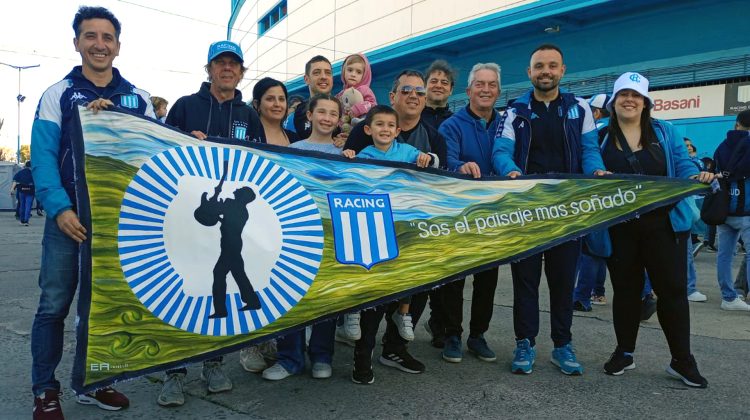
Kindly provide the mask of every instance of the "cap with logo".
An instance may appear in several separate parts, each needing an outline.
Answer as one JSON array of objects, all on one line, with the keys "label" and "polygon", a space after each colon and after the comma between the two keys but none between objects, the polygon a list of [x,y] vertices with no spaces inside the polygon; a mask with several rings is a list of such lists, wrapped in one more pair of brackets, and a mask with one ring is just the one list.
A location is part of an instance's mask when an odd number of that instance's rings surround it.
[{"label": "cap with logo", "polygon": [[231,41],[225,40],[212,43],[209,48],[208,54],[208,58],[207,62],[211,62],[215,58],[224,53],[228,53],[233,54],[240,63],[244,62],[243,54],[241,49],[239,45]]},{"label": "cap with logo", "polygon": [[609,97],[605,94],[598,94],[591,97],[588,102],[590,106],[590,107],[595,108],[604,109],[609,99]]},{"label": "cap with logo", "polygon": [[647,100],[649,108],[653,108],[653,102],[648,94],[649,82],[647,78],[640,74],[635,72],[626,72],[619,77],[615,82],[612,96],[607,104],[607,108],[611,113],[615,99],[618,93],[623,90],[628,89],[634,90],[643,96]]}]

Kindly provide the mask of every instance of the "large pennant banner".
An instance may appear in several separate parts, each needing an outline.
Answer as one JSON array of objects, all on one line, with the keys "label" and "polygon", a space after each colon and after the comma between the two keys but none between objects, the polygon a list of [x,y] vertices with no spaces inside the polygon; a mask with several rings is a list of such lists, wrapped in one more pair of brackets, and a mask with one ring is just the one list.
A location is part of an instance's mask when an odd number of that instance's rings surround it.
[{"label": "large pennant banner", "polygon": [[529,255],[706,190],[697,182],[651,177],[583,177],[473,180],[453,173],[420,169],[408,164],[357,160],[266,145],[219,141],[201,141],[148,119],[122,112],[91,112],[79,107],[80,131],[74,140],[79,213],[92,238],[82,245],[78,337],[73,379],[74,390],[82,392],[141,375],[202,360],[269,339],[356,308],[367,308]]}]

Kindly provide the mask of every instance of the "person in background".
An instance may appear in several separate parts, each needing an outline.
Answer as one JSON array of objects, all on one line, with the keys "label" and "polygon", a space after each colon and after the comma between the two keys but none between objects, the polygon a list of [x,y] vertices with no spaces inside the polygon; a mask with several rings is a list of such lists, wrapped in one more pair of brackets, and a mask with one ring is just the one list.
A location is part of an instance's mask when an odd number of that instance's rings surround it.
[{"label": "person in background", "polygon": [[[692,219],[692,212],[684,199],[672,207],[660,207],[629,221],[608,228],[612,250],[608,263],[613,289],[613,322],[618,345],[604,366],[605,373],[618,376],[635,367],[633,355],[640,322],[641,296],[645,269],[658,296],[657,314],[672,356],[667,372],[691,387],[706,388],[708,383],[700,373],[690,348],[690,317],[687,296],[687,246]],[[583,143],[584,153],[594,157],[584,161],[584,173],[601,176],[611,173],[635,174],[697,180],[709,184],[713,179],[713,173],[699,171],[691,162],[681,137],[670,123],[650,118],[653,104],[648,92],[648,80],[638,73],[626,72],[615,81],[612,99],[606,104],[612,115],[607,135],[600,146],[591,142]]]},{"label": "person in background", "polygon": [[155,96],[151,96],[151,100],[157,120],[163,123],[165,122],[167,114],[167,110],[168,102],[167,100],[161,97]]},{"label": "person in background", "polygon": [[354,89],[358,91],[363,98],[361,102],[354,104],[348,109],[345,107],[343,112],[351,117],[354,124],[354,119],[360,119],[365,116],[370,109],[378,103],[373,92],[370,88],[372,77],[371,69],[368,60],[364,54],[353,54],[346,57],[342,66],[341,78],[344,86],[341,92],[335,95],[340,101],[347,89]]},{"label": "person in background", "polygon": [[292,132],[295,132],[294,121],[294,116],[297,108],[304,100],[302,96],[296,95],[292,95],[287,99],[288,107],[287,117],[284,122],[284,128]]},{"label": "person in background", "polygon": [[25,164],[23,169],[14,175],[10,192],[11,196],[15,194],[17,195],[19,206],[18,212],[21,225],[25,226],[29,226],[29,220],[34,199],[34,183],[31,170],[31,161],[27,161]]},{"label": "person in background", "polygon": [[444,121],[451,117],[453,113],[447,105],[449,99],[452,94],[457,73],[445,60],[439,59],[433,62],[427,69],[425,73],[426,77],[426,88],[427,92],[426,101],[426,105],[421,115],[421,119],[424,123],[428,124],[437,130]]},{"label": "person in background", "polygon": [[[750,311],[750,305],[743,301],[740,295],[734,287],[731,276],[732,260],[737,244],[738,238],[742,238],[745,244],[750,244],[750,195],[747,190],[750,186],[750,109],[739,113],[736,119],[734,130],[728,132],[726,138],[717,148],[714,155],[717,172],[727,176],[730,196],[728,216],[724,223],[717,226],[718,240],[718,249],[716,262],[718,283],[721,289],[722,299],[721,310]],[[750,268],[750,254],[745,253],[745,269]]]}]

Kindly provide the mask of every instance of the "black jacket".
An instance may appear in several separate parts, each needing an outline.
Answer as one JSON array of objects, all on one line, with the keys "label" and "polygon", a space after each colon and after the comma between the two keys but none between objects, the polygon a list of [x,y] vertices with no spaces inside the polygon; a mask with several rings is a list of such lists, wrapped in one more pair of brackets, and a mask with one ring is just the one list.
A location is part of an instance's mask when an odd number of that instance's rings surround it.
[{"label": "black jacket", "polygon": [[421,114],[421,121],[431,126],[437,131],[442,123],[453,115],[453,112],[447,107],[431,108],[426,106]]},{"label": "black jacket", "polygon": [[210,92],[210,83],[203,82],[200,89],[197,93],[179,98],[172,107],[166,119],[166,124],[176,127],[185,132],[200,131],[211,137],[221,137],[248,141],[252,141],[257,137],[260,123],[257,113],[253,108],[242,101],[242,96],[240,90],[235,90],[235,97],[230,101],[219,103]]}]

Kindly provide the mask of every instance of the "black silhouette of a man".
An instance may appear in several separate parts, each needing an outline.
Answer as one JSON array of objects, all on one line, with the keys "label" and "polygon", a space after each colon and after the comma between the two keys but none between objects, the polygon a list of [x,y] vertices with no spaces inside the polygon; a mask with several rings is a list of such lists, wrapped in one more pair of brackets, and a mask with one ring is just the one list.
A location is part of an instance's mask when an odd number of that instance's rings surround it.
[{"label": "black silhouette of a man", "polygon": [[[201,205],[195,212],[195,218],[202,224],[209,226],[219,222],[221,235],[220,245],[221,251],[219,258],[213,270],[213,280],[212,291],[214,312],[208,318],[223,318],[227,316],[226,297],[226,274],[231,273],[240,290],[241,299],[246,304],[239,310],[256,310],[261,308],[260,302],[244,269],[244,263],[241,253],[243,244],[242,239],[242,232],[249,218],[249,214],[246,206],[255,199],[256,195],[250,187],[242,187],[234,191],[234,199],[219,200],[218,197],[221,187],[215,188],[215,195],[206,201],[206,193],[203,194]],[[207,215],[212,220],[207,222]]]}]

